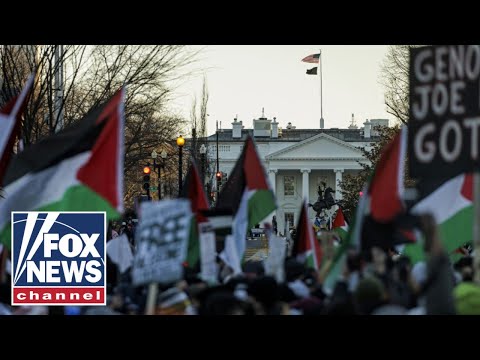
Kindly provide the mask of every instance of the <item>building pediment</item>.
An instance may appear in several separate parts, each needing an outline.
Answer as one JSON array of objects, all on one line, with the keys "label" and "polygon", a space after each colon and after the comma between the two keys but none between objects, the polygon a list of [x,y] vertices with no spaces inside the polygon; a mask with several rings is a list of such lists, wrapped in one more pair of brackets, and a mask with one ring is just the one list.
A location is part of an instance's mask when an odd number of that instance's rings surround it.
[{"label": "building pediment", "polygon": [[363,158],[361,150],[353,146],[348,143],[331,136],[324,133],[322,133],[292,145],[268,155],[265,159],[270,160],[293,160],[336,159],[359,160]]}]

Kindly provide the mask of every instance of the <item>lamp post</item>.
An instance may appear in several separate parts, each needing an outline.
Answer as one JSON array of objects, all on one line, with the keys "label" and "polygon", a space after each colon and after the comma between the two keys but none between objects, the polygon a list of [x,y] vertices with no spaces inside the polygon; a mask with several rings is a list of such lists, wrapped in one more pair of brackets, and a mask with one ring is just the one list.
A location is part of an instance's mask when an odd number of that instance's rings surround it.
[{"label": "lamp post", "polygon": [[[163,149],[160,155],[162,159],[161,165],[160,163],[162,169],[165,170],[165,166],[167,155],[168,155],[166,151],[164,150]],[[161,194],[160,177],[159,178],[159,197]]]},{"label": "lamp post", "polygon": [[158,185],[158,197],[159,201],[161,199],[160,192],[160,171],[159,167],[156,163],[157,153],[154,149],[151,154],[151,156],[153,160],[153,165],[154,171],[157,171],[158,182],[157,187]]},{"label": "lamp post", "polygon": [[181,195],[182,187],[182,161],[183,151],[183,147],[185,143],[185,139],[184,139],[181,134],[177,139],[176,142],[179,149],[179,191],[178,195],[180,196]]},{"label": "lamp post", "polygon": [[153,164],[154,170],[158,171],[157,172],[158,180],[158,199],[161,200],[161,169],[164,168],[167,155],[167,153],[164,149],[160,154],[161,159],[162,157],[162,161],[158,164],[157,165],[156,160],[158,156],[157,152],[154,149],[151,154],[151,156],[153,160]]},{"label": "lamp post", "polygon": [[[219,174],[220,170],[219,169],[219,136],[218,121],[217,119],[216,126],[216,174]],[[217,180],[216,187],[216,197],[215,201],[216,203],[218,202],[219,190],[219,183]]]},{"label": "lamp post", "polygon": [[218,126],[218,122],[217,120],[216,127],[216,168],[217,174],[219,171],[219,135]]},{"label": "lamp post", "polygon": [[204,143],[200,147],[199,151],[201,156],[201,172],[202,186],[205,187],[205,183],[204,185],[205,179],[205,158],[207,149]]}]

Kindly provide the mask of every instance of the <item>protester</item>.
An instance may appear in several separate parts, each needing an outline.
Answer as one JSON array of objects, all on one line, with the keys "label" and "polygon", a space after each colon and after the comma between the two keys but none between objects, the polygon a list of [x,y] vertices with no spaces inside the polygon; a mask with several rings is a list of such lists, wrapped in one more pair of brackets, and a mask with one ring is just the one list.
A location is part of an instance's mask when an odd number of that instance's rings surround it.
[{"label": "protester", "polygon": [[273,232],[276,236],[278,232],[278,226],[275,214],[272,219],[272,224]]}]

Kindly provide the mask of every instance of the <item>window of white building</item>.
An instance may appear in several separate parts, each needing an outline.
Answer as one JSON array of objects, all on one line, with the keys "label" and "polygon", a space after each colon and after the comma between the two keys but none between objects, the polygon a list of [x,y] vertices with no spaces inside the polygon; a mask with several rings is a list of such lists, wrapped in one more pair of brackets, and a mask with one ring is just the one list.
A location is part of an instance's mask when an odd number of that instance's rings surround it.
[{"label": "window of white building", "polygon": [[[219,145],[219,152],[230,152],[230,145]],[[212,148],[213,151],[216,152],[216,145],[213,145]]]},{"label": "window of white building", "polygon": [[292,227],[294,226],[294,213],[292,212],[285,212],[285,222],[287,231]]},{"label": "window of white building", "polygon": [[293,176],[284,176],[284,196],[294,196],[295,192],[295,177]]}]

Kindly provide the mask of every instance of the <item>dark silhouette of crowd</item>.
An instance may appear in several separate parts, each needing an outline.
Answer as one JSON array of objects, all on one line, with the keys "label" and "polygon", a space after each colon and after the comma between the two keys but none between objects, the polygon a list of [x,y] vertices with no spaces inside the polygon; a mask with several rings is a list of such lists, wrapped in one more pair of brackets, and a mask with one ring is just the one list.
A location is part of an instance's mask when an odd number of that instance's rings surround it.
[{"label": "dark silhouette of crowd", "polygon": [[[452,263],[439,238],[436,226],[430,216],[423,216],[422,220],[424,227],[426,260],[412,264],[409,258],[392,251],[387,252],[375,247],[361,253],[353,249],[348,250],[341,273],[332,289],[327,289],[324,282],[328,273],[324,268],[318,271],[288,255],[284,263],[284,281],[278,282],[274,276],[265,273],[264,263],[257,261],[247,261],[242,264],[242,274],[233,276],[231,269],[218,258],[218,277],[216,283],[202,280],[198,271],[185,264],[183,278],[178,282],[159,285],[155,314],[160,315],[381,315],[427,315],[480,314],[480,287],[474,283],[474,272],[472,254],[467,252],[456,262]],[[148,286],[132,286],[130,269],[121,275],[115,265],[108,258],[108,293],[107,306],[78,308],[72,307],[52,307],[45,312],[52,314],[125,315],[145,314]],[[126,233],[134,246],[135,217],[126,218],[120,223],[111,225],[111,232]],[[21,309],[10,307],[10,286],[3,284],[0,293],[0,314],[19,313]],[[320,236],[324,250],[323,264],[333,260],[334,251],[331,243]]]}]

